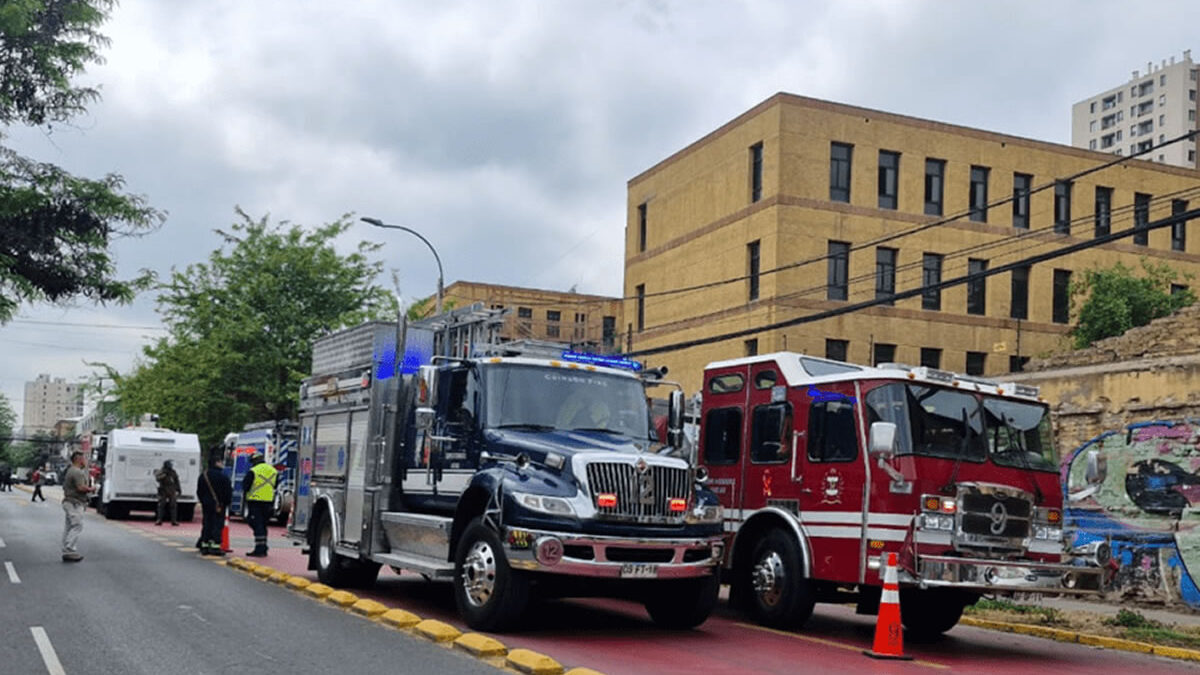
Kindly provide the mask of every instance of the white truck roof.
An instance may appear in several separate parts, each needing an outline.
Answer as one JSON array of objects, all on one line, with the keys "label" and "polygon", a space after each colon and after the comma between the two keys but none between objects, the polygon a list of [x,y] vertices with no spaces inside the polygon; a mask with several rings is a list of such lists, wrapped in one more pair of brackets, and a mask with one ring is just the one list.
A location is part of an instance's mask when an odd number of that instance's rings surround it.
[{"label": "white truck roof", "polygon": [[157,450],[189,452],[200,453],[200,447],[198,435],[190,433],[182,433],[160,428],[123,428],[110,431],[109,447],[137,448]]}]

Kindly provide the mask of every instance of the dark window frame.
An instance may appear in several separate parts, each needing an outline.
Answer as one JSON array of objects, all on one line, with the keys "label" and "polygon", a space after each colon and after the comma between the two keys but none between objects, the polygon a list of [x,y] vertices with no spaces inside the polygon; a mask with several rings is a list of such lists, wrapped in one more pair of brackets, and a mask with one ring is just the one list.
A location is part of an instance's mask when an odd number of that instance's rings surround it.
[{"label": "dark window frame", "polygon": [[[792,405],[786,401],[757,405],[751,410],[751,429],[750,462],[758,465],[782,464],[791,460],[791,431],[794,425],[794,415]],[[782,412],[782,418],[776,423],[763,419],[768,415],[777,413]],[[767,444],[775,444],[775,449],[770,455],[766,454]],[[767,436],[768,431],[774,432],[774,435]]]},{"label": "dark window frame", "polygon": [[[711,409],[705,413],[704,423],[704,460],[706,465],[735,465],[739,462],[742,442],[743,412],[741,406],[725,406]],[[714,450],[719,450],[721,454],[714,454]],[[721,432],[719,436],[715,436],[716,432]]]},{"label": "dark window frame", "polygon": [[848,242],[829,240],[827,244],[827,300],[844,301],[848,299],[848,274],[850,247]]},{"label": "dark window frame", "polygon": [[749,147],[750,159],[750,171],[751,175],[750,186],[750,201],[753,203],[760,201],[762,197],[763,179],[763,142],[760,141]]},{"label": "dark window frame", "polygon": [[1029,266],[1016,267],[1011,271],[1010,290],[1010,318],[1028,320],[1029,281],[1031,270]]},{"label": "dark window frame", "polygon": [[990,167],[978,165],[971,165],[969,176],[969,194],[968,198],[969,212],[969,221],[986,223],[988,216],[988,184],[990,176]]},{"label": "dark window frame", "polygon": [[1152,195],[1145,193],[1134,193],[1134,223],[1135,231],[1131,238],[1134,245],[1144,246],[1148,246],[1149,232],[1146,228],[1149,223],[1149,217]]},{"label": "dark window frame", "polygon": [[1033,176],[1029,174],[1019,173],[1014,173],[1013,180],[1012,224],[1014,228],[1029,229],[1030,225],[1029,217],[1030,213],[1030,205]]},{"label": "dark window frame", "polygon": [[983,376],[986,371],[986,366],[987,352],[981,352],[967,351],[965,356],[964,371],[967,375]]},{"label": "dark window frame", "polygon": [[875,343],[872,348],[872,365],[877,366],[882,363],[895,362],[897,345],[889,343]]},{"label": "dark window frame", "polygon": [[849,347],[849,340],[832,338],[825,338],[825,358],[831,360],[843,362],[847,362]]},{"label": "dark window frame", "polygon": [[898,188],[900,161],[900,152],[886,150],[879,150],[878,157],[878,182],[877,189],[878,199],[877,206],[882,209],[894,210],[898,209]]},{"label": "dark window frame", "polygon": [[643,202],[638,207],[639,237],[639,252],[646,252],[647,240],[648,219],[647,212],[647,202]]},{"label": "dark window frame", "polygon": [[644,331],[645,325],[645,297],[646,293],[644,284],[640,284],[636,286],[635,296],[636,294],[636,331],[640,333]]},{"label": "dark window frame", "polygon": [[988,260],[970,258],[968,262],[967,301],[967,313],[974,315],[986,315],[986,277],[970,278],[972,274],[981,274],[987,271]]},{"label": "dark window frame", "polygon": [[922,285],[924,289],[922,293],[922,309],[936,311],[941,311],[941,288],[927,288],[941,283],[944,255],[925,252],[922,259]]},{"label": "dark window frame", "polygon": [[1070,302],[1070,287],[1071,271],[1063,269],[1054,269],[1052,285],[1052,323],[1069,324]]},{"label": "dark window frame", "polygon": [[945,175],[946,160],[932,158],[925,159],[924,213],[927,215],[942,216],[944,211]]},{"label": "dark window frame", "polygon": [[746,245],[747,255],[747,263],[748,301],[752,302],[758,300],[760,296],[760,292],[761,240],[756,240]]},{"label": "dark window frame", "polygon": [[832,141],[830,152],[830,201],[849,203],[851,198],[853,150],[854,145]]},{"label": "dark window frame", "polygon": [[[1171,249],[1177,251],[1186,252],[1186,227],[1189,221],[1185,221],[1173,223],[1171,227]],[[1188,200],[1182,199],[1172,199],[1172,215],[1178,215],[1184,213],[1188,210]]]},{"label": "dark window frame", "polygon": [[[806,454],[810,463],[844,463],[853,462],[858,459],[858,432],[854,405],[844,399],[814,401],[810,404],[808,415]],[[836,444],[834,453],[826,452],[834,442]],[[830,433],[832,424],[841,425]]]},{"label": "dark window frame", "polygon": [[1054,189],[1054,233],[1069,235],[1071,231],[1071,201],[1073,185],[1072,181],[1060,180],[1055,182]]},{"label": "dark window frame", "polygon": [[940,369],[943,355],[943,351],[941,348],[929,347],[920,347],[920,365],[927,368]]},{"label": "dark window frame", "polygon": [[875,300],[887,300],[882,304],[893,305],[896,285],[896,277],[898,261],[898,249],[886,247],[876,247],[875,281]]},{"label": "dark window frame", "polygon": [[1095,186],[1095,192],[1094,215],[1094,236],[1097,238],[1105,236],[1111,233],[1112,204],[1113,188],[1104,186]]}]

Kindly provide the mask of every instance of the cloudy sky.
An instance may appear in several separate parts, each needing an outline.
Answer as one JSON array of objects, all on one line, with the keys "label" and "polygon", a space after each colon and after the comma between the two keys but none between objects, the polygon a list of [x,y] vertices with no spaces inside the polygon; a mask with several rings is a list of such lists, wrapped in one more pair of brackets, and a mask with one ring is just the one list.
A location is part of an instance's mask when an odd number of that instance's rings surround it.
[{"label": "cloudy sky", "polygon": [[[1200,4],[1190,0],[1132,4],[1083,0],[1053,2],[710,0],[375,1],[241,0],[125,0],[104,29],[112,40],[104,65],[91,68],[86,79],[101,84],[103,100],[71,124],[51,130],[8,129],[6,142],[21,152],[90,177],[115,172],[169,216],[160,231],[115,246],[122,271],[151,268],[162,274],[203,259],[221,243],[212,230],[232,223],[237,205],[253,215],[317,226],[351,212],[417,228],[442,255],[447,283],[459,279],[612,295],[621,294],[625,181],[778,91],[782,91],[1055,142],[1069,143],[1070,104],[1130,79],[1131,72],[1197,47]],[[0,389],[21,413],[24,382],[44,373],[75,380],[93,371],[84,361],[103,361],[128,370],[145,341],[161,333],[152,295],[126,307],[29,307],[0,330]],[[360,225],[349,235],[385,242],[382,258],[397,274],[405,300],[432,294],[437,274],[432,258],[411,235]]]}]

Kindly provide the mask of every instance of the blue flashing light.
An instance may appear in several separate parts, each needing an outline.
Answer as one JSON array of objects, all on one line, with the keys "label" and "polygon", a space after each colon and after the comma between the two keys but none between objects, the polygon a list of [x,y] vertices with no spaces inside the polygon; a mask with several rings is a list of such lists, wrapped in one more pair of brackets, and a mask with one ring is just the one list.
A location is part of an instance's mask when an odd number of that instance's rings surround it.
[{"label": "blue flashing light", "polygon": [[561,358],[566,361],[630,370],[636,372],[642,369],[642,364],[636,361],[619,357],[575,352],[567,350],[561,353]]}]

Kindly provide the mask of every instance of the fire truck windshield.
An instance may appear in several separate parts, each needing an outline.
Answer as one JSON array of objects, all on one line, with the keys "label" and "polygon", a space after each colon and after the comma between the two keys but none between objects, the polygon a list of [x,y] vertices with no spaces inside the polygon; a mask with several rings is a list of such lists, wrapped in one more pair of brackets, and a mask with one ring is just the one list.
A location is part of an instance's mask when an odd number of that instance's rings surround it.
[{"label": "fire truck windshield", "polygon": [[1042,406],[988,397],[984,399],[984,404],[989,448],[994,464],[1057,472],[1058,460],[1052,438],[1050,415],[1048,409]]},{"label": "fire truck windshield", "polygon": [[487,393],[485,426],[493,428],[526,428],[542,430],[577,430],[616,434],[641,439],[651,439],[647,401],[640,380],[601,372],[511,364],[486,364],[482,370]]}]

